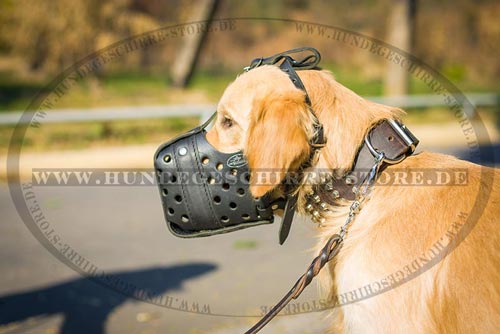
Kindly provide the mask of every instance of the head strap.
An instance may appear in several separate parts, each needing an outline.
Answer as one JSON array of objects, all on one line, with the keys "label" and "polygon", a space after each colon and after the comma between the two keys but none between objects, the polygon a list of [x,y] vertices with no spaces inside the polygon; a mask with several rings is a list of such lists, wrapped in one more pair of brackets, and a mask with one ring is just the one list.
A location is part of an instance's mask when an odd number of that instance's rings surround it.
[{"label": "head strap", "polygon": [[[303,176],[302,171],[311,166],[316,160],[320,149],[326,145],[326,139],[324,135],[324,129],[317,117],[312,108],[311,102],[304,85],[295,70],[304,70],[319,69],[317,65],[321,59],[319,52],[315,49],[310,47],[304,47],[283,52],[267,58],[257,58],[252,61],[250,66],[243,68],[247,71],[263,65],[276,65],[281,61],[279,68],[288,75],[295,87],[301,90],[305,93],[305,101],[313,119],[314,135],[309,142],[311,149],[309,159],[300,166],[299,171],[301,180]],[[296,188],[302,182],[298,182],[296,186],[289,185],[285,185],[285,192],[286,196],[282,221],[279,237],[279,243],[283,244],[288,236],[295,211],[297,200]],[[312,53],[299,61],[292,58],[291,54],[299,53],[302,52],[308,52]]]},{"label": "head strap", "polygon": [[[265,58],[264,57],[253,59],[250,65],[244,68],[246,72],[254,68],[264,65],[275,65],[283,59],[288,58],[292,65],[292,67],[298,70],[303,70],[318,69],[317,65],[318,65],[321,59],[321,55],[316,49],[309,47],[303,47],[290,50]],[[299,61],[292,58],[291,54],[301,53],[302,52],[308,52],[312,53]]]}]

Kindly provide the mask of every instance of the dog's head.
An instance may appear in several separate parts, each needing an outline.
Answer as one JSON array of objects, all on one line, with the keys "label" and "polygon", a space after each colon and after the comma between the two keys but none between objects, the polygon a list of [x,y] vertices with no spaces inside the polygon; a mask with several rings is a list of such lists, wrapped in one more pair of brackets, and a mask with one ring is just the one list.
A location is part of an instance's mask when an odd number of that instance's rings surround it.
[{"label": "dog's head", "polygon": [[[244,151],[251,171],[264,170],[271,170],[279,177],[270,178],[263,184],[253,176],[250,180],[250,190],[253,196],[260,197],[280,184],[287,172],[297,170],[310,156],[310,140],[314,135],[314,118],[309,110],[305,98],[305,92],[295,87],[288,75],[275,66],[266,65],[256,68],[239,76],[233,83],[228,86],[219,103],[216,123],[207,135],[208,141],[217,149],[224,152]],[[351,168],[357,150],[369,128],[380,119],[394,117],[398,110],[367,101],[336,82],[331,74],[325,71],[310,70],[298,72],[305,86],[312,103],[312,108],[325,128],[325,134],[328,140],[327,146],[322,150],[320,159],[316,167],[341,171]]]}]

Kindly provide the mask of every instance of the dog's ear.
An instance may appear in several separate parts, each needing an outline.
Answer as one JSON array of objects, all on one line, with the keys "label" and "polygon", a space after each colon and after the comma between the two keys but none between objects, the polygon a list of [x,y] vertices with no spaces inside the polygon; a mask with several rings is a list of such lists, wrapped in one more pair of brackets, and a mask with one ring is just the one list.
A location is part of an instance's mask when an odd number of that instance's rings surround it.
[{"label": "dog's ear", "polygon": [[252,175],[250,181],[250,190],[253,196],[259,197],[279,185],[289,170],[296,170],[309,156],[310,147],[308,143],[308,130],[312,124],[305,100],[305,94],[298,90],[285,94],[278,94],[270,96],[255,102],[251,113],[245,152]]}]

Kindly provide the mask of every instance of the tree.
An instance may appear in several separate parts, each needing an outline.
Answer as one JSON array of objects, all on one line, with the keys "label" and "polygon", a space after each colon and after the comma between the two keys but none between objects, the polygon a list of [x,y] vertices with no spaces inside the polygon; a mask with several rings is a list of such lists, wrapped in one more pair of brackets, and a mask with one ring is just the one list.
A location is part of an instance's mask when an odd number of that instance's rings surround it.
[{"label": "tree", "polygon": [[[413,45],[415,18],[416,0],[395,0],[392,11],[389,18],[388,33],[388,43],[401,49],[411,54]],[[388,61],[384,91],[386,95],[404,95],[409,93],[409,74],[406,69],[399,65]]]},{"label": "tree", "polygon": [[[204,42],[206,40],[207,28],[200,33],[191,34],[184,37],[184,41],[173,65],[172,71],[173,85],[177,87],[186,87],[192,76]],[[193,12],[191,22],[198,21],[205,21],[208,27],[210,25],[219,2],[219,0],[200,0],[197,5],[193,6]]]}]

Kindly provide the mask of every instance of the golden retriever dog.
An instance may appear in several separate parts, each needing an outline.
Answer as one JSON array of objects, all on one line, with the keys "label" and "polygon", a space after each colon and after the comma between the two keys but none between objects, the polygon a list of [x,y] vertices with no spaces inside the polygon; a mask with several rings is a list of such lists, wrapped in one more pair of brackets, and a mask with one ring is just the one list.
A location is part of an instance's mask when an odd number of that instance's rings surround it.
[{"label": "golden retriever dog", "polygon": [[[498,333],[500,329],[500,172],[441,154],[423,152],[409,157],[397,165],[390,165],[380,173],[379,180],[390,178],[396,171],[461,169],[466,171],[466,182],[458,185],[435,185],[399,184],[374,185],[367,200],[349,229],[337,258],[325,267],[320,276],[321,285],[327,289],[332,301],[342,305],[331,309],[331,316],[326,318],[332,333]],[[305,93],[294,86],[287,74],[275,66],[265,65],[243,74],[227,87],[219,103],[216,124],[207,134],[208,141],[220,151],[231,152],[243,149],[251,171],[271,168],[279,171],[282,179],[288,171],[296,170],[309,156],[310,148],[308,141],[313,135],[313,120],[305,102]],[[321,149],[318,161],[306,171],[325,170],[340,174],[351,169],[356,155],[368,130],[382,119],[400,119],[403,112],[399,109],[367,101],[334,80],[330,72],[317,70],[297,71],[310,97],[313,109],[325,130],[327,145]],[[325,222],[318,226],[318,251],[346,220],[350,202],[341,198],[324,213]],[[250,187],[252,195],[258,198],[270,191],[279,191],[280,181],[262,184],[251,178]],[[307,215],[304,205],[312,185],[304,183],[298,190],[298,211]]]}]

